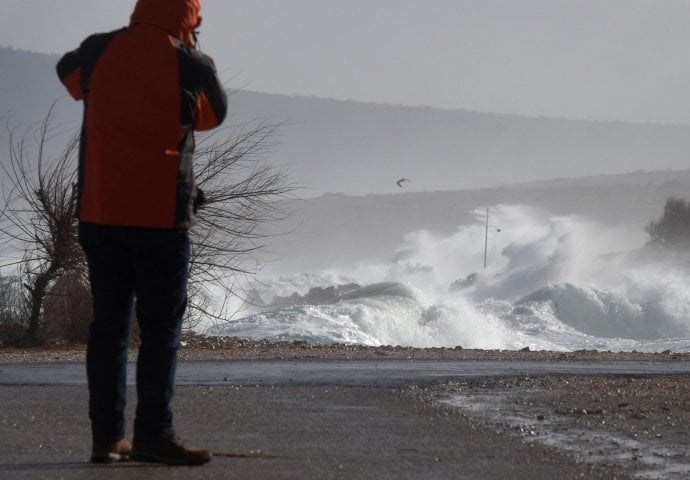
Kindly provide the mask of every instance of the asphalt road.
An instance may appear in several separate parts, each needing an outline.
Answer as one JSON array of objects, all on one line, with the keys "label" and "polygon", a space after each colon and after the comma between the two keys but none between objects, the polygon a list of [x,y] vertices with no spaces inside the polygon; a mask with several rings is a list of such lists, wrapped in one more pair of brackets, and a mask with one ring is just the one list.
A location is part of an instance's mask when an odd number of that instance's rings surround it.
[{"label": "asphalt road", "polygon": [[[685,373],[690,372],[690,365],[686,362],[654,362],[632,361],[598,362],[479,361],[411,360],[257,360],[180,362],[177,372],[176,383],[183,386],[245,385],[286,386],[322,386],[335,385],[346,386],[399,387],[413,384],[421,385],[471,377],[494,376],[515,376],[561,374],[588,374],[643,375]],[[54,363],[20,364],[0,364],[0,386],[19,385],[49,386],[62,385],[86,385],[85,366],[80,363]],[[129,364],[129,383],[133,385],[134,373],[134,364]]]},{"label": "asphalt road", "polygon": [[[577,374],[650,375],[690,372],[689,363],[622,362],[580,363],[428,361],[331,361],[260,361],[184,362],[179,365],[175,405],[177,431],[190,442],[212,449],[217,455],[210,464],[200,467],[170,467],[131,462],[104,466],[91,465],[86,462],[90,448],[84,368],[80,363],[0,365],[0,479],[212,479],[512,479],[627,478],[625,473],[609,467],[587,465],[549,448],[525,444],[516,436],[501,434],[473,423],[466,417],[416,395],[414,386],[422,386],[471,376]],[[130,391],[130,408],[134,403],[134,387]]]}]

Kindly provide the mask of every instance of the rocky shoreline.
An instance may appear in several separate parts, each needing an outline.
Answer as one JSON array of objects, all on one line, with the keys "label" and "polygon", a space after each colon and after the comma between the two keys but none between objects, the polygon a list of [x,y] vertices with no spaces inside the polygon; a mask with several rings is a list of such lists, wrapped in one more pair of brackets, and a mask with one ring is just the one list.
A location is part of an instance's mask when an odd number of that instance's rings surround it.
[{"label": "rocky shoreline", "polygon": [[[215,360],[324,359],[404,359],[490,361],[490,360],[511,361],[690,361],[690,353],[679,353],[668,351],[655,353],[584,350],[568,352],[521,350],[500,350],[466,349],[459,346],[452,348],[441,347],[421,348],[398,346],[374,346],[343,344],[313,344],[301,341],[291,342],[278,342],[243,339],[235,337],[218,337],[186,333],[182,338],[179,353],[180,360],[187,361]],[[0,347],[0,363],[80,361],[85,360],[85,346],[56,344],[27,349]],[[130,356],[133,360],[136,355],[137,342],[133,340]]]},{"label": "rocky shoreline", "polygon": [[[568,352],[521,350],[492,350],[438,347],[430,348],[420,348],[400,346],[372,346],[345,344],[313,344],[301,341],[291,342],[274,342],[262,340],[251,340],[232,337],[217,337],[186,333],[182,338],[179,353],[180,360],[187,361],[215,360],[322,359],[404,359],[490,361],[488,360],[513,361],[690,361],[690,353],[679,353],[668,351],[655,353],[584,350]],[[85,345],[65,345],[59,344],[27,349],[0,347],[0,363],[80,361],[85,360]],[[131,358],[135,358],[137,345],[135,340],[129,353]]]}]

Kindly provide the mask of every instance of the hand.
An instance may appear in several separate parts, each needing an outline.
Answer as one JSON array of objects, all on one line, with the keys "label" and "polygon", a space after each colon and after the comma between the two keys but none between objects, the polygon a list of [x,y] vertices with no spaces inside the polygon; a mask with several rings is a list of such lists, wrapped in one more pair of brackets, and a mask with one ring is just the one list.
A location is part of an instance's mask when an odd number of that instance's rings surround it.
[{"label": "hand", "polygon": [[201,189],[197,187],[196,190],[196,196],[194,200],[193,209],[193,213],[196,214],[199,209],[201,209],[206,202],[206,198],[204,193]]}]

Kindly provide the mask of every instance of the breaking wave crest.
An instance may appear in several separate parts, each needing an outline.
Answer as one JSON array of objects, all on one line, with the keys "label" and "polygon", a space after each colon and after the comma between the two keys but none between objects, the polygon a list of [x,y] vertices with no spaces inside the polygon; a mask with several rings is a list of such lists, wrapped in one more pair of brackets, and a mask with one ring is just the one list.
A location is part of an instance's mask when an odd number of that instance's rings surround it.
[{"label": "breaking wave crest", "polygon": [[[690,269],[687,263],[642,260],[639,254],[642,236],[623,232],[623,236],[574,217],[549,218],[522,206],[498,206],[493,217],[502,230],[493,234],[487,244],[488,268],[481,269],[483,250],[476,247],[483,234],[476,225],[460,226],[452,236],[440,236],[424,231],[409,233],[388,263],[354,265],[349,271],[303,272],[272,278],[262,278],[263,288],[258,294],[264,306],[212,329],[211,333],[273,340],[380,345],[434,346],[506,349],[530,348],[562,351],[583,349],[657,351],[690,351]],[[323,288],[348,284],[348,289]]]}]

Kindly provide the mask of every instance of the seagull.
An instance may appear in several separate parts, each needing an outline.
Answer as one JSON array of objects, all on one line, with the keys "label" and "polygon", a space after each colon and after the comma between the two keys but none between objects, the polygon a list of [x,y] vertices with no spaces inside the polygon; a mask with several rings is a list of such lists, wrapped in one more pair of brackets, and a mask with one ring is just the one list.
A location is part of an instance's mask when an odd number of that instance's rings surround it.
[{"label": "seagull", "polygon": [[401,178],[395,183],[399,186],[398,187],[402,188],[402,183],[408,181],[412,181],[409,179],[405,178]]}]

